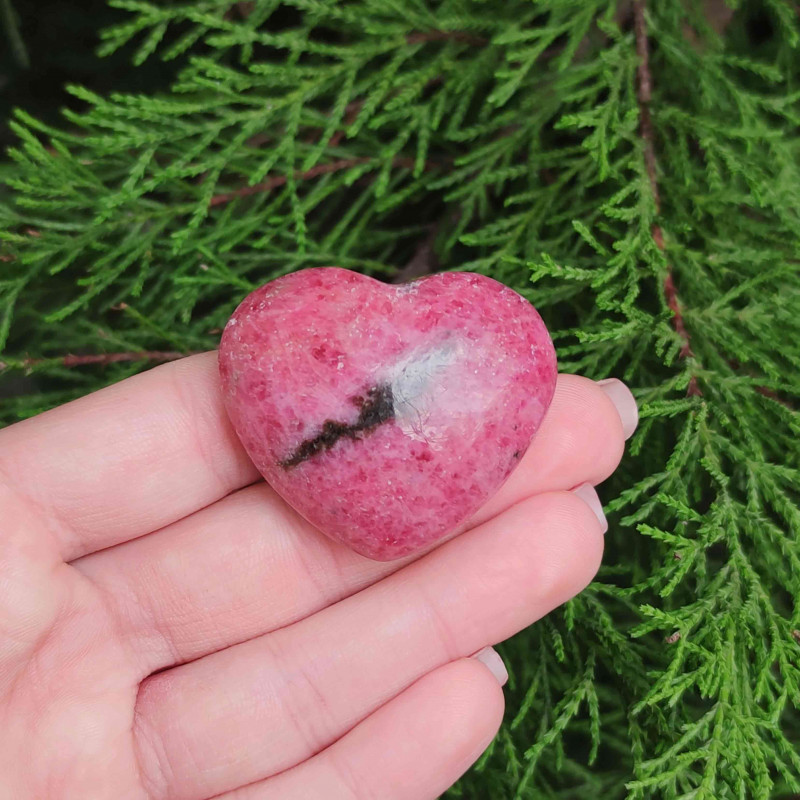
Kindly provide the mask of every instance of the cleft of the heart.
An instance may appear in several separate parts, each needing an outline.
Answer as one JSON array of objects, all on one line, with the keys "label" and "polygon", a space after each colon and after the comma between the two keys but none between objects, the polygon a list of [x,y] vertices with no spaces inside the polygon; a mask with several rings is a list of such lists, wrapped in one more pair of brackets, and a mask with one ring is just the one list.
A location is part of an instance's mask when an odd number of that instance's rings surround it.
[{"label": "cleft of the heart", "polygon": [[344,269],[329,267],[303,270],[274,280],[251,293],[232,314],[221,339],[219,362],[226,408],[239,438],[261,474],[294,509],[325,534],[371,559],[388,560],[411,554],[464,527],[471,515],[497,491],[524,455],[552,399],[556,377],[556,354],[542,319],[527,300],[499,282],[477,274],[461,272],[439,274],[401,285],[390,285]]}]

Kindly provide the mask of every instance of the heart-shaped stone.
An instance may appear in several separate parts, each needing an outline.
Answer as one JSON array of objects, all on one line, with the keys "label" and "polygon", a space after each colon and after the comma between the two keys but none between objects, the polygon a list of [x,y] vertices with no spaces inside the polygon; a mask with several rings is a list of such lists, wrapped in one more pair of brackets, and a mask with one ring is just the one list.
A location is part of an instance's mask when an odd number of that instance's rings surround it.
[{"label": "heart-shaped stone", "polygon": [[389,285],[344,269],[328,267],[303,270],[277,279],[251,293],[234,312],[222,336],[219,358],[226,407],[237,433],[253,462],[273,488],[296,510],[324,533],[372,559],[387,560],[413,553],[459,528],[503,483],[524,454],[552,399],[556,376],[555,352],[543,321],[527,300],[495,280],[473,273],[443,273],[401,285]]}]

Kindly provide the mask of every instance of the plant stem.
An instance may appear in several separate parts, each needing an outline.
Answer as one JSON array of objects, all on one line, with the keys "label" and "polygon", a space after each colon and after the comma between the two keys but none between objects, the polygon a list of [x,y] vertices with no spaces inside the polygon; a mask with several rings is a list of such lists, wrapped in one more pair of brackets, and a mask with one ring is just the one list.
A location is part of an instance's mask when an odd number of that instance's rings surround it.
[{"label": "plant stem", "polygon": [[[265,181],[251,186],[245,186],[231,192],[215,195],[210,202],[210,206],[213,207],[227,203],[237,198],[249,196],[259,193],[268,192],[287,183],[287,175],[277,175]],[[342,159],[326,164],[320,164],[304,172],[296,172],[294,176],[295,180],[306,180],[348,169],[352,167],[373,162],[376,168],[380,163],[369,157],[359,157],[361,158]],[[402,168],[411,169],[415,163],[414,159],[405,157],[398,157],[393,160],[393,166]],[[426,162],[425,169],[433,169],[439,167],[439,163],[431,162]]]},{"label": "plant stem", "polygon": [[28,358],[18,361],[0,362],[0,371],[10,368],[31,369],[38,366],[49,365],[47,366],[59,365],[71,368],[92,365],[106,366],[115,363],[143,361],[164,362],[177,360],[192,355],[198,354],[199,351],[182,352],[172,351],[133,351],[127,352],[76,355],[70,354],[49,358]]},{"label": "plant stem", "polygon": [[[649,45],[646,18],[646,0],[636,0],[633,5],[635,40],[639,63],[637,72],[638,82],[638,96],[640,119],[640,133],[643,141],[645,165],[657,215],[661,209],[661,202],[657,176],[657,165],[655,153],[655,140],[650,105],[652,98],[652,76],[649,64]],[[664,280],[663,289],[667,305],[673,314],[672,325],[682,341],[680,352],[681,358],[693,358],[690,336],[685,323],[671,265],[667,264],[667,273]],[[652,237],[659,250],[665,251],[664,235],[660,225],[654,223],[652,227]],[[687,396],[701,396],[702,392],[699,387],[696,377],[691,376],[687,390]]]}]

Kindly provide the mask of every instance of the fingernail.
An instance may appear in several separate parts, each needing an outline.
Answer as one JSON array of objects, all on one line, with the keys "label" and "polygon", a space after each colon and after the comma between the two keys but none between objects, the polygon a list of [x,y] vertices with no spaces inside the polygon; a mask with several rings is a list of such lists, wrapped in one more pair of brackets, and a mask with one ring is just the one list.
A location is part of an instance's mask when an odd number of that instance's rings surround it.
[{"label": "fingernail", "polygon": [[474,658],[483,663],[489,670],[501,686],[505,685],[508,679],[508,672],[501,657],[494,648],[489,646],[484,648],[472,656]]},{"label": "fingernail", "polygon": [[628,387],[621,381],[615,378],[609,378],[597,382],[598,386],[606,393],[616,408],[622,422],[625,439],[631,438],[638,424],[638,409],[636,401]]},{"label": "fingernail", "polygon": [[608,531],[608,524],[604,514],[601,502],[597,493],[593,486],[589,483],[583,483],[571,491],[587,504],[600,522],[603,535]]}]

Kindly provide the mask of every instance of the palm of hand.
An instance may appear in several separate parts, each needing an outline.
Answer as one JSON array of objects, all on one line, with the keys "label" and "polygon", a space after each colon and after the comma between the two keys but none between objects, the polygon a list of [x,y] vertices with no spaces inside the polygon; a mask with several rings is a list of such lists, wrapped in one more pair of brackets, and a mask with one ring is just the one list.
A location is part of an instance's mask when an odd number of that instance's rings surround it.
[{"label": "palm of hand", "polygon": [[[606,478],[620,461],[625,430],[608,393],[589,380],[563,375],[543,428],[512,478],[471,522],[471,530],[422,557],[387,564],[368,561],[323,537],[275,496],[258,478],[227,423],[216,386],[216,358],[209,353],[151,371],[0,433],[0,720],[0,797],[72,800],[200,800],[218,795],[239,800],[373,798],[404,800],[435,797],[457,779],[493,738],[503,713],[502,691],[489,669],[470,655],[517,632],[582,589],[597,570],[602,550],[602,526],[588,505],[569,489]],[[635,411],[617,386],[630,425],[635,424]]]}]

